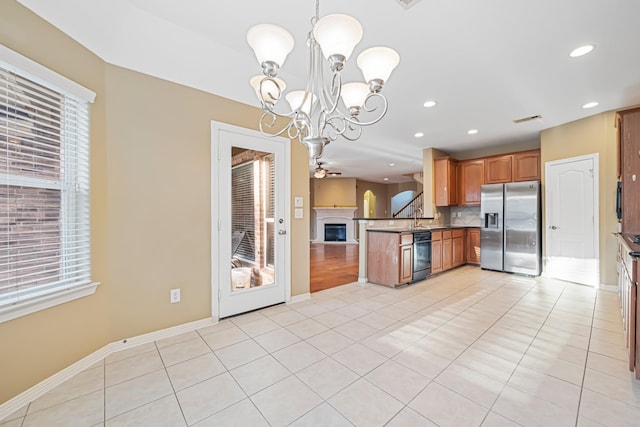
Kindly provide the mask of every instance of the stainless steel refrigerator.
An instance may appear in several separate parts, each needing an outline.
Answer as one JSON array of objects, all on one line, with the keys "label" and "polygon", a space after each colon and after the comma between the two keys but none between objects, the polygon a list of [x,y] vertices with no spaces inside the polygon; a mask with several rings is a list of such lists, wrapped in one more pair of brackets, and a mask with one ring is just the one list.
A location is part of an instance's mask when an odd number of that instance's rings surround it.
[{"label": "stainless steel refrigerator", "polygon": [[541,222],[540,181],[528,181],[502,184],[490,184],[481,186],[481,268],[485,269],[537,276],[541,274]]}]

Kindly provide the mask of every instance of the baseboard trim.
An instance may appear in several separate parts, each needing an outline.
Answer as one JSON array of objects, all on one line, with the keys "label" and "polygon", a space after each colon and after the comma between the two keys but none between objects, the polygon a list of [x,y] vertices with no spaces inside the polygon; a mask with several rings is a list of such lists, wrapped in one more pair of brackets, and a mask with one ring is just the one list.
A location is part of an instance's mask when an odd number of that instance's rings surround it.
[{"label": "baseboard trim", "polygon": [[614,285],[600,284],[598,287],[599,290],[603,290],[604,291],[617,293],[618,291],[618,286],[616,285]]},{"label": "baseboard trim", "polygon": [[71,378],[75,375],[92,366],[113,353],[140,345],[188,332],[217,323],[217,319],[210,318],[206,318],[141,335],[110,343],[92,353],[40,382],[11,399],[0,405],[0,422],[9,421],[4,419],[30,402],[35,400]]},{"label": "baseboard trim", "polygon": [[293,304],[301,302],[307,300],[311,298],[311,294],[309,293],[306,293],[302,294],[294,296],[291,297],[289,302],[286,304]]}]

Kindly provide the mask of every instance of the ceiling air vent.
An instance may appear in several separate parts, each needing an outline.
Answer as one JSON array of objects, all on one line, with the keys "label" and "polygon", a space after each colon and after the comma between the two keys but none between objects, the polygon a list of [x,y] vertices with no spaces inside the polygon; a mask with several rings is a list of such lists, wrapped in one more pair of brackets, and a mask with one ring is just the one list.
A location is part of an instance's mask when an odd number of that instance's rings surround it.
[{"label": "ceiling air vent", "polygon": [[421,0],[396,0],[397,4],[398,3],[406,9],[408,9],[413,6]]},{"label": "ceiling air vent", "polygon": [[533,120],[540,119],[543,117],[540,115],[533,115],[535,116],[531,116],[523,118],[513,120],[514,123],[519,124],[525,122],[531,121]]}]

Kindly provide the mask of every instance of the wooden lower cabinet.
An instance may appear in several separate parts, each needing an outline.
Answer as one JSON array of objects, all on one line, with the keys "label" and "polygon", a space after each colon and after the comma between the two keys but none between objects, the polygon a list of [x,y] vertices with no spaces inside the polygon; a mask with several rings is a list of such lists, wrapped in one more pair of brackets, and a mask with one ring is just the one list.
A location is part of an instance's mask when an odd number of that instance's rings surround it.
[{"label": "wooden lower cabinet", "polygon": [[452,238],[443,238],[442,245],[442,258],[443,270],[447,270],[453,268],[453,255]]},{"label": "wooden lower cabinet", "polygon": [[467,228],[466,245],[466,263],[470,264],[479,265],[480,263],[480,228]]},{"label": "wooden lower cabinet", "polygon": [[436,232],[432,232],[432,250],[431,269],[431,273],[435,274],[443,271],[442,254],[442,234],[441,230]]},{"label": "wooden lower cabinet", "polygon": [[465,233],[465,229],[456,229],[452,231],[452,267],[462,266],[465,262],[465,238],[464,240]]},{"label": "wooden lower cabinet", "polygon": [[412,245],[404,245],[400,246],[400,277],[399,282],[400,284],[407,283],[411,282],[413,273],[413,250]]},{"label": "wooden lower cabinet", "polygon": [[[618,253],[617,260],[618,286],[621,308],[622,322],[626,338],[626,344],[628,351],[629,370],[635,373],[636,379],[640,379],[640,328],[638,324],[638,317],[640,313],[638,297],[638,282],[640,274],[640,266],[638,258],[630,255],[631,249],[624,239],[626,235],[623,234],[618,237]],[[638,248],[635,247],[632,249],[637,252]]]},{"label": "wooden lower cabinet", "polygon": [[413,233],[386,232],[369,230],[367,237],[367,272],[368,280],[373,283],[394,287],[408,283],[412,281],[413,257]]},{"label": "wooden lower cabinet", "polygon": [[432,250],[431,273],[434,274],[465,264],[465,229],[447,229],[445,230],[432,231]]}]

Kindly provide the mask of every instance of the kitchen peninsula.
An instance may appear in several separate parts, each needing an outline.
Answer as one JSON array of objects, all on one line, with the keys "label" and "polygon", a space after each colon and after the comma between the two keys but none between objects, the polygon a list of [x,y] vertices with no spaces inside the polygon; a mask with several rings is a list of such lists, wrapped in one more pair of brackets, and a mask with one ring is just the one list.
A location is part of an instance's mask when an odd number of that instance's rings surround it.
[{"label": "kitchen peninsula", "polygon": [[395,287],[422,280],[432,275],[466,264],[479,264],[479,226],[451,226],[442,224],[416,225],[413,220],[403,219],[359,219],[360,229],[360,251],[359,282],[368,282]]}]

